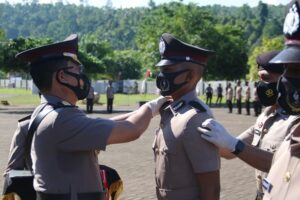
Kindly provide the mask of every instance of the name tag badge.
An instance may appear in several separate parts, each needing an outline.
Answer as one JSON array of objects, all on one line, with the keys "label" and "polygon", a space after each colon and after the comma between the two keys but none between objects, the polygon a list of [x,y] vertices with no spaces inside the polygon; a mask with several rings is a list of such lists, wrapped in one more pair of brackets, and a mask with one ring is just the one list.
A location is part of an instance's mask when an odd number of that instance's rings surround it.
[{"label": "name tag badge", "polygon": [[254,146],[258,146],[259,143],[261,138],[261,132],[259,130],[255,129],[254,132],[253,140],[252,141],[252,145]]},{"label": "name tag badge", "polygon": [[269,193],[270,193],[271,189],[272,189],[272,185],[268,179],[266,178],[264,178],[262,182],[262,185],[263,189]]}]

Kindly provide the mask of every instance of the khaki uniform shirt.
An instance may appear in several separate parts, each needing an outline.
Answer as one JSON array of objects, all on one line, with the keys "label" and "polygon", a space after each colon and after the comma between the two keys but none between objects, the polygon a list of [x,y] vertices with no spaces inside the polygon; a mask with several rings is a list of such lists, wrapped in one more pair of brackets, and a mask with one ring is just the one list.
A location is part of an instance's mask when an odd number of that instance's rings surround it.
[{"label": "khaki uniform shirt", "polygon": [[242,87],[241,86],[237,86],[236,89],[236,98],[237,100],[241,100],[242,98]]},{"label": "khaki uniform shirt", "polygon": [[[282,142],[289,132],[291,123],[296,119],[296,117],[283,114],[281,108],[276,110],[270,106],[266,108],[262,114],[258,117],[255,124],[240,135],[239,134],[238,138],[247,143],[257,147],[264,150],[274,153],[278,149]],[[266,177],[267,173],[261,171],[256,169],[257,190],[262,193],[263,192],[262,187],[262,179]]]},{"label": "khaki uniform shirt", "polygon": [[25,150],[26,138],[28,130],[28,126],[30,121],[28,117],[28,119],[24,118],[24,119],[19,120],[17,129],[16,130],[13,136],[10,148],[8,163],[6,169],[4,173],[4,175],[8,174],[9,171],[13,169],[16,170],[21,170],[25,168],[26,167],[25,158]]},{"label": "khaki uniform shirt", "polygon": [[253,100],[254,101],[259,101],[258,94],[257,93],[257,89],[255,86],[254,90],[253,95],[254,93]]},{"label": "khaki uniform shirt", "polygon": [[[33,163],[34,181],[34,187],[36,191],[47,193],[61,194],[62,193],[71,193],[71,200],[77,200],[77,193],[99,192],[103,191],[98,164],[98,159],[95,150],[105,150],[107,140],[114,125],[114,121],[103,119],[95,119],[87,117],[82,111],[75,107],[59,108],[49,113],[43,120],[38,127],[33,138],[31,151],[31,155]],[[42,96],[42,102],[47,102],[55,104],[63,100],[53,96]],[[38,106],[34,112],[31,119],[35,117],[41,106]]]},{"label": "khaki uniform shirt", "polygon": [[85,98],[90,99],[94,99],[94,88],[91,86],[89,90],[88,96]]},{"label": "khaki uniform shirt", "polygon": [[114,97],[114,88],[111,86],[107,86],[106,90],[106,94],[108,99],[113,99]]},{"label": "khaki uniform shirt", "polygon": [[300,194],[299,190],[300,182],[300,138],[296,139],[299,140],[295,143],[289,134],[284,141],[274,156],[273,163],[267,179],[264,180],[264,196],[263,200],[296,200],[300,199]]},{"label": "khaki uniform shirt", "polygon": [[233,97],[233,90],[230,86],[228,89],[227,87],[226,96],[226,100],[230,100],[231,101]]},{"label": "khaki uniform shirt", "polygon": [[[201,125],[204,120],[213,117],[207,105],[206,105],[196,97],[195,91],[194,91],[187,94],[177,101],[166,107],[161,109],[161,118],[160,127],[156,133],[153,147],[155,162],[155,174],[157,197],[160,200],[195,200],[199,199],[199,190],[196,178],[196,174],[214,171],[218,171],[220,168],[220,159],[218,151],[216,147],[203,139],[201,137],[196,128]],[[197,102],[195,106],[191,106],[190,102]]]},{"label": "khaki uniform shirt", "polygon": [[248,86],[247,85],[245,92],[245,100],[248,100],[249,101],[251,97],[250,87]]}]

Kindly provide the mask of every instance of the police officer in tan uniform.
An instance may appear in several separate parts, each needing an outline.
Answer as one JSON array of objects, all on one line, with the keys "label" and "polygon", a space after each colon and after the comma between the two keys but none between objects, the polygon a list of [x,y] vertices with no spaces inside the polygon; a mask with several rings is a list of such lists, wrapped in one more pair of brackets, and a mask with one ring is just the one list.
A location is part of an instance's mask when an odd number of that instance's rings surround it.
[{"label": "police officer in tan uniform", "polygon": [[259,69],[258,73],[261,80],[257,88],[258,96],[263,104],[267,106],[263,113],[257,118],[256,123],[236,138],[226,133],[225,129],[215,121],[208,121],[204,122],[204,126],[211,128],[212,132],[200,128],[200,130],[206,132],[203,136],[207,140],[212,142],[221,148],[226,148],[221,150],[221,155],[228,159],[234,158],[236,156],[252,166],[256,168],[257,191],[256,200],[262,199],[263,195],[262,181],[264,177],[266,177],[270,167],[273,154],[279,147],[284,139],[291,129],[291,125],[296,121],[297,117],[289,115],[276,103],[278,93],[276,89],[277,82],[283,70],[283,65],[279,64],[269,64],[269,61],[277,55],[279,51],[272,51],[261,54],[257,58],[257,62]]},{"label": "police officer in tan uniform", "polygon": [[251,92],[250,88],[249,83],[247,80],[245,83],[246,88],[245,91],[245,102],[246,114],[249,115],[250,115],[250,106]]},{"label": "police officer in tan uniform", "polygon": [[101,200],[105,198],[99,171],[96,150],[105,150],[106,145],[127,142],[137,139],[144,131],[148,126],[151,118],[157,114],[162,104],[166,102],[166,97],[160,97],[143,105],[137,110],[131,113],[116,117],[112,119],[94,119],[87,117],[87,115],[76,107],[76,101],[86,98],[90,86],[90,82],[86,76],[82,73],[82,66],[77,57],[78,49],[78,40],[77,35],[71,35],[63,41],[25,51],[18,54],[17,58],[30,63],[31,68],[30,72],[34,82],[42,94],[41,99],[42,103],[36,108],[31,117],[30,125],[41,110],[45,110],[54,105],[65,105],[66,107],[57,109],[47,115],[41,122],[36,130],[32,140],[31,153],[32,165],[34,176],[34,187],[37,192],[37,200]]},{"label": "police officer in tan uniform", "polygon": [[285,48],[275,57],[269,63],[284,64],[285,68],[285,71],[279,81],[278,86],[279,97],[277,101],[280,106],[289,114],[297,117],[297,121],[291,123],[292,128],[282,144],[274,156],[271,169],[268,175],[268,177],[263,180],[263,186],[265,194],[264,196],[264,200],[283,200],[281,199],[290,200],[295,200],[300,198],[299,188],[300,180],[300,45],[300,12],[299,1],[292,1],[292,4],[286,17],[284,24],[284,34],[286,38],[285,43]]},{"label": "police officer in tan uniform", "polygon": [[233,94],[233,90],[231,86],[231,83],[228,83],[226,90],[226,101],[229,111],[229,113],[232,113],[232,104]]},{"label": "police officer in tan uniform", "polygon": [[214,53],[209,50],[203,49],[183,42],[177,39],[170,34],[164,33],[161,37],[159,45],[161,60],[157,65],[161,69],[157,77],[157,87],[160,89],[162,96],[171,95],[174,100],[171,104],[164,105],[160,112],[161,118],[160,126],[156,133],[153,148],[155,160],[155,177],[157,198],[160,200],[180,200],[219,199],[220,185],[219,173],[220,161],[218,151],[213,145],[199,137],[197,130],[197,125],[206,119],[212,117],[212,113],[207,105],[197,98],[195,88],[203,73],[204,67],[207,65],[208,57]]},{"label": "police officer in tan uniform", "polygon": [[242,91],[241,82],[239,79],[237,82],[237,85],[235,89],[236,100],[236,104],[238,111],[237,113],[240,114],[242,113]]},{"label": "police officer in tan uniform", "polygon": [[11,143],[9,154],[8,163],[5,170],[4,175],[8,174],[10,170],[15,169],[24,169],[26,165],[25,162],[25,156],[24,158],[25,150],[25,140],[31,116],[30,115],[18,120],[18,122],[17,129],[15,130]]},{"label": "police officer in tan uniform", "polygon": [[[26,156],[25,152],[26,140],[27,133],[30,120],[30,115],[18,120],[17,128],[14,133],[11,143],[9,154],[8,162],[6,168],[4,172],[4,180],[3,195],[7,195],[12,192],[14,192],[23,200],[31,200],[36,198],[34,190],[32,184],[24,184],[32,182],[32,177],[30,174],[26,179],[15,181],[13,185],[12,180],[13,172],[15,170],[28,170],[28,167],[26,165],[26,159],[25,161]],[[17,193],[16,191],[17,188]]]},{"label": "police officer in tan uniform", "polygon": [[94,93],[94,89],[91,85],[89,91],[89,92],[86,98],[86,109],[87,113],[91,113],[93,112],[94,98],[95,97]]}]

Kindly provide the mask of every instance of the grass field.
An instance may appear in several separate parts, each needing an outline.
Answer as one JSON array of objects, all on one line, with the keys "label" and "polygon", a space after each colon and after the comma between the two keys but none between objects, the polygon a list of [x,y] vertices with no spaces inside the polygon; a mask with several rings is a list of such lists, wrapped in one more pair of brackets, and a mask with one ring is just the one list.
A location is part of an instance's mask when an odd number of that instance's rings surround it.
[{"label": "grass field", "polygon": [[[0,88],[0,101],[8,101],[10,105],[38,105],[40,100],[38,96],[39,95],[33,94],[32,95],[31,90],[20,89],[14,88]],[[157,97],[157,95],[153,94],[115,94],[114,103],[114,105],[119,106],[124,106],[137,105],[139,101],[148,101]],[[106,98],[105,94],[100,94],[99,104],[102,105],[106,104]],[[204,102],[205,101],[205,97],[200,95],[200,100],[201,98]],[[216,99],[215,95],[212,100],[213,104],[215,103]],[[222,104],[225,104],[225,98],[223,98]]]}]

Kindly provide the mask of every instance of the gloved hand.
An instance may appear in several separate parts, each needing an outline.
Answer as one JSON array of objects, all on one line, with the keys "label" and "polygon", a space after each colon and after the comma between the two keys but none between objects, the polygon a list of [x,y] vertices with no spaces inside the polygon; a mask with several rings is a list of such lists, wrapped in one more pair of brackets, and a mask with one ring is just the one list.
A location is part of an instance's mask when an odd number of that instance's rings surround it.
[{"label": "gloved hand", "polygon": [[163,104],[167,101],[171,101],[171,99],[172,98],[168,97],[161,96],[157,98],[146,103],[145,105],[149,107],[151,109],[152,113],[152,117],[157,116],[155,115],[159,114],[159,110]]},{"label": "gloved hand", "polygon": [[235,151],[235,147],[238,141],[238,139],[228,133],[226,129],[219,123],[213,119],[207,119],[202,123],[202,127],[198,127],[197,129],[202,133],[201,136],[201,137],[217,146],[217,147],[226,149],[230,151],[231,152]]}]

